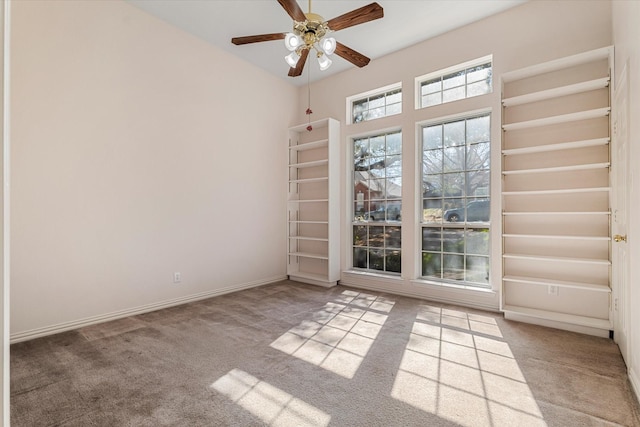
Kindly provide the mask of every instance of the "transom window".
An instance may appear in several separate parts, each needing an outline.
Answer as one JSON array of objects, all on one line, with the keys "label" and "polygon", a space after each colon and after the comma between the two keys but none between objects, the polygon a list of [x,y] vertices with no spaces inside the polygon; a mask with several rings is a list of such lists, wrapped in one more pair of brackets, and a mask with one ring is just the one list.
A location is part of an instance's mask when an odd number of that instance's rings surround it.
[{"label": "transom window", "polygon": [[489,283],[490,177],[490,114],[422,126],[422,276],[427,279],[489,288]]},{"label": "transom window", "polygon": [[389,87],[384,88],[365,94],[358,95],[348,98],[349,109],[351,112],[351,123],[358,123],[363,121],[367,121],[383,117],[399,114],[402,112],[402,88],[398,85],[394,85]]},{"label": "transom window", "polygon": [[423,108],[453,101],[485,94],[492,92],[492,63],[490,57],[474,61],[444,70],[416,78],[416,85],[418,89],[418,97],[417,108]]},{"label": "transom window", "polygon": [[402,136],[400,131],[354,139],[353,144],[353,268],[394,273],[401,273],[401,238],[402,156]]}]

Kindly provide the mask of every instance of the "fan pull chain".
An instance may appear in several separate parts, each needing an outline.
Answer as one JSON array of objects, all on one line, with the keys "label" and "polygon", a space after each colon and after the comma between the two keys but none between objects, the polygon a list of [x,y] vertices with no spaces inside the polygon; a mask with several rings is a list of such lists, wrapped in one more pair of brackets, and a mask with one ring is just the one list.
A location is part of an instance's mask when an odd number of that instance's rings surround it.
[{"label": "fan pull chain", "polygon": [[312,112],[310,104],[311,104],[311,100],[310,81],[311,67],[307,67],[307,73],[308,101],[308,107],[305,112],[308,116],[308,126],[306,127],[307,131],[312,132],[313,128],[311,124],[311,116]]}]

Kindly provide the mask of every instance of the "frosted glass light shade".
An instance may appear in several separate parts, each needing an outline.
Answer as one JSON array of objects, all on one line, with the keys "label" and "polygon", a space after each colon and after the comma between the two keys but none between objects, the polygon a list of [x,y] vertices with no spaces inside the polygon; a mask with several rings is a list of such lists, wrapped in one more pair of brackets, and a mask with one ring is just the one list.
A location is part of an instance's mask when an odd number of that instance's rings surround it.
[{"label": "frosted glass light shade", "polygon": [[295,67],[300,57],[299,58],[298,54],[294,51],[292,52],[284,58],[288,65],[293,68]]},{"label": "frosted glass light shade", "polygon": [[336,42],[335,38],[331,37],[326,37],[322,39],[321,44],[321,48],[323,52],[327,55],[331,55],[335,51],[336,47]]},{"label": "frosted glass light shade", "polygon": [[326,55],[323,55],[318,57],[318,61],[320,68],[321,71],[323,71],[327,69],[331,66],[332,62]]},{"label": "frosted glass light shade", "polygon": [[293,33],[287,33],[285,36],[284,42],[286,47],[289,51],[293,51],[295,50],[300,46],[301,46],[303,41],[301,37]]}]

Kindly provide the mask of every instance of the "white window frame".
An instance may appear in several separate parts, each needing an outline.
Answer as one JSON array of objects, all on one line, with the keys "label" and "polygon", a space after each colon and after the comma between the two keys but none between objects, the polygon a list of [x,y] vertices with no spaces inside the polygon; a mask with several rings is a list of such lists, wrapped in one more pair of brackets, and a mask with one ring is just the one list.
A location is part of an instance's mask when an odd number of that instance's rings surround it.
[{"label": "white window frame", "polygon": [[[382,87],[378,88],[365,92],[350,96],[346,98],[346,119],[345,123],[352,124],[356,124],[366,122],[372,120],[366,120],[362,122],[355,123],[353,120],[353,103],[361,99],[384,94],[396,90],[400,90],[402,96],[402,82],[398,82]],[[388,117],[402,114],[402,107],[403,103],[403,99],[400,104],[400,111],[397,113],[389,116],[385,115],[384,117]]]},{"label": "white window frame", "polygon": [[[358,268],[354,267],[353,250],[354,226],[361,225],[374,226],[378,225],[383,226],[395,226],[400,227],[402,233],[402,220],[389,222],[383,221],[378,223],[374,222],[361,222],[355,221],[354,200],[355,200],[354,187],[353,167],[354,159],[353,147],[356,140],[373,136],[398,132],[403,136],[403,128],[400,126],[392,126],[394,127],[383,128],[358,134],[349,135],[347,144],[348,156],[347,171],[349,190],[347,195],[348,199],[348,224],[349,230],[346,244],[347,252],[347,271],[350,273],[363,274],[371,276],[377,276],[390,279],[399,279],[403,273],[390,272],[386,271]],[[400,250],[402,255],[403,248],[401,239]],[[401,155],[404,159],[404,154],[401,149]],[[404,179],[404,172],[402,176]]]},{"label": "white window frame", "polygon": [[[497,256],[494,247],[496,243],[492,237],[493,231],[499,220],[496,219],[488,223],[489,233],[489,278],[487,287],[466,284],[465,282],[459,283],[451,281],[440,280],[424,277],[422,273],[422,232],[424,225],[422,219],[422,202],[423,196],[421,190],[416,190],[414,196],[416,222],[415,237],[413,251],[415,269],[413,282],[417,284],[427,284],[445,288],[460,289],[483,292],[491,292],[495,291],[492,280],[493,268],[493,258]],[[423,150],[422,127],[466,119],[489,114],[491,121],[495,120],[493,109],[489,107],[433,118],[415,123],[415,132],[417,155],[415,165],[415,189],[422,189],[422,154]],[[494,158],[491,156],[489,195],[491,203],[491,214],[495,211],[493,205],[500,202],[494,199],[493,192],[494,182],[492,169],[496,167],[493,162]]]},{"label": "white window frame", "polygon": [[[491,67],[493,71],[493,55],[489,55],[479,58],[426,74],[416,77],[414,85],[414,90],[415,110],[432,107],[434,106],[422,106],[422,95],[421,90],[423,82],[437,78],[449,74],[488,63],[491,63]],[[487,94],[493,93],[493,78],[490,90]],[[467,99],[468,97],[459,99]],[[442,103],[436,105],[442,105]]]}]

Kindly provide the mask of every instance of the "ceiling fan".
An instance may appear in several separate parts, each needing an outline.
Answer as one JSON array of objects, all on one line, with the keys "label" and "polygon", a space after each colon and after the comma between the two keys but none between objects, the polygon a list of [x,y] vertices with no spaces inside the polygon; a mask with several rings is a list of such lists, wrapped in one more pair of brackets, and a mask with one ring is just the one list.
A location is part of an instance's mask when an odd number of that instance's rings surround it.
[{"label": "ceiling fan", "polygon": [[384,17],[383,16],[383,8],[375,2],[329,20],[325,21],[323,17],[311,12],[311,0],[309,0],[309,12],[305,14],[295,0],[277,0],[293,20],[293,31],[289,33],[275,33],[231,38],[232,43],[237,45],[276,40],[285,40],[285,46],[292,52],[284,58],[290,66],[288,76],[295,77],[301,75],[310,51],[315,50],[321,70],[325,70],[332,64],[328,56],[334,53],[359,67],[363,67],[370,62],[369,58],[327,36],[332,32]]}]

